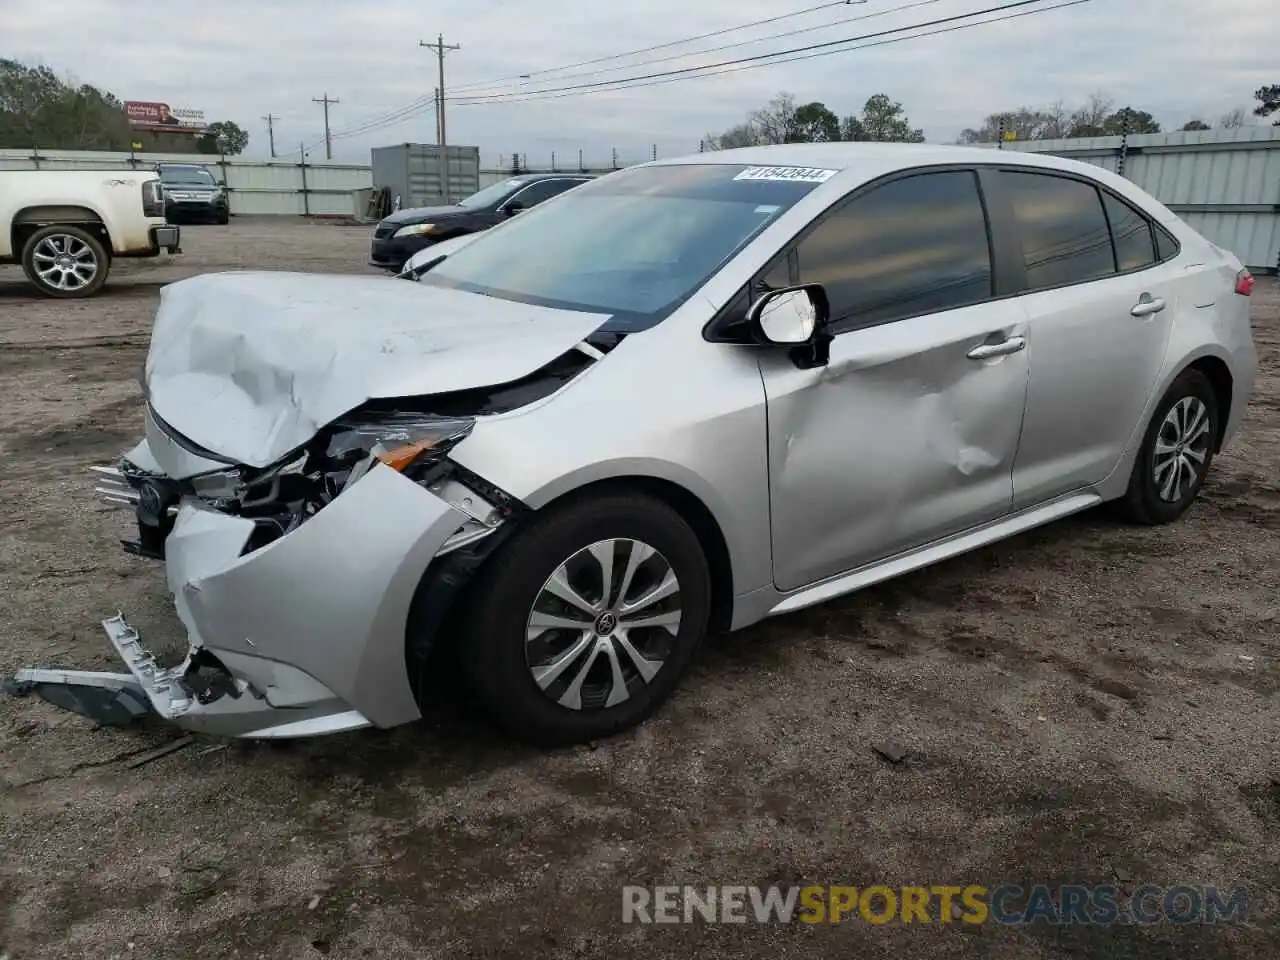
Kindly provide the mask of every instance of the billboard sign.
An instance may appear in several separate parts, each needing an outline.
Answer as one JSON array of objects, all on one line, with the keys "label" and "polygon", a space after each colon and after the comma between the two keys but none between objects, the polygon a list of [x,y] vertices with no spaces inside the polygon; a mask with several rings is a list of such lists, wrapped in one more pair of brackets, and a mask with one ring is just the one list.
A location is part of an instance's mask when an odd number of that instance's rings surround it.
[{"label": "billboard sign", "polygon": [[169,105],[161,102],[127,101],[124,105],[126,115],[132,127],[157,130],[182,131],[194,131],[204,129],[206,125],[203,111],[187,109],[171,109]]}]

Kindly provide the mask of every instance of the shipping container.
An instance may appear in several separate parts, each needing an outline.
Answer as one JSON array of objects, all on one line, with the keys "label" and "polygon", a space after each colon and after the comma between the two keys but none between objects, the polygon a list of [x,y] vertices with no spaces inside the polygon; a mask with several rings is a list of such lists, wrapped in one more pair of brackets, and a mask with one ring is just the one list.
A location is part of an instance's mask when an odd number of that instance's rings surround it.
[{"label": "shipping container", "polygon": [[374,188],[389,188],[393,210],[452,204],[476,192],[480,186],[479,147],[450,145],[443,148],[437,145],[406,143],[372,149],[372,173]]}]

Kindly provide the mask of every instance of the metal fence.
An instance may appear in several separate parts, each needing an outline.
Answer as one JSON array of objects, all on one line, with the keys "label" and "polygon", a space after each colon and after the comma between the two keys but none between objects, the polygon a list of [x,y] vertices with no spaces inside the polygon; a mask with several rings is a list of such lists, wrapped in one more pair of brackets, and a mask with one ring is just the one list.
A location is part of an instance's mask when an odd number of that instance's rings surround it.
[{"label": "metal fence", "polygon": [[1280,267],[1280,127],[1247,127],[1243,128],[1061,140],[1010,142],[983,146],[1051,154],[1081,160],[1122,175],[1164,203],[1207,239],[1234,253],[1254,272],[1276,272]]},{"label": "metal fence", "polygon": [[232,158],[186,154],[118,153],[82,151],[0,149],[0,170],[145,170],[161,162],[203,164],[227,184],[232,214],[332,215],[351,216],[355,213],[355,191],[373,186],[370,165],[285,160],[249,161]]}]

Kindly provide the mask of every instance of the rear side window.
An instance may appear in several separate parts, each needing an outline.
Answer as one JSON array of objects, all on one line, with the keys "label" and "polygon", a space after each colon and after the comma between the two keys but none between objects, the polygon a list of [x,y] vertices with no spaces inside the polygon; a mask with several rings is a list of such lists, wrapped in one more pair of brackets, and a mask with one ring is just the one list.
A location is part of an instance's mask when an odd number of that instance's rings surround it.
[{"label": "rear side window", "polygon": [[1139,269],[1154,264],[1157,260],[1150,221],[1123,201],[1109,193],[1103,192],[1104,206],[1111,230],[1114,245],[1117,268],[1122,272]]},{"label": "rear side window", "polygon": [[823,283],[830,301],[832,321],[849,326],[865,326],[976,303],[992,296],[992,267],[985,214],[975,175],[972,171],[949,171],[908,176],[869,190],[826,217],[797,246],[800,283]]},{"label": "rear side window", "polygon": [[1020,237],[1029,291],[1096,279],[1114,274],[1116,269],[1109,228],[1097,188],[1081,181],[1046,174],[1002,171],[1001,181],[1010,198]]}]

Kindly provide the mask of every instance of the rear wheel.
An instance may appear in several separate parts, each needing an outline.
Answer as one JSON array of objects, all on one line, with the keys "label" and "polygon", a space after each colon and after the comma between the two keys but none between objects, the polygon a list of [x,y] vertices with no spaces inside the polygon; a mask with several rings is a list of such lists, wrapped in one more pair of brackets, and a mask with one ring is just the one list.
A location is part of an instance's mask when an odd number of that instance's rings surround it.
[{"label": "rear wheel", "polygon": [[97,292],[105,282],[109,269],[109,257],[98,238],[84,229],[68,225],[54,225],[39,229],[29,237],[23,247],[22,264],[27,278],[44,295],[59,298],[87,297]]},{"label": "rear wheel", "polygon": [[535,742],[565,744],[603,737],[642,722],[672,693],[702,640],[709,612],[710,578],[698,538],[676,512],[661,501],[641,495],[607,493],[537,516],[505,546],[472,587],[459,658],[475,692],[491,716],[513,734]]},{"label": "rear wheel", "polygon": [[1120,503],[1121,512],[1132,521],[1152,525],[1172,522],[1184,514],[1201,489],[1213,460],[1215,439],[1218,435],[1219,417],[1216,396],[1208,378],[1198,370],[1188,369],[1178,376],[1163,397],[1149,425],[1134,465],[1126,495]]}]

